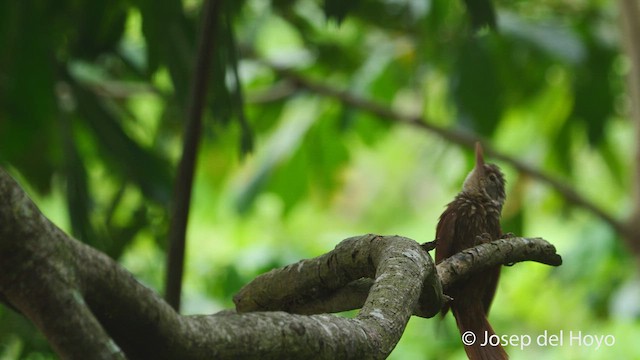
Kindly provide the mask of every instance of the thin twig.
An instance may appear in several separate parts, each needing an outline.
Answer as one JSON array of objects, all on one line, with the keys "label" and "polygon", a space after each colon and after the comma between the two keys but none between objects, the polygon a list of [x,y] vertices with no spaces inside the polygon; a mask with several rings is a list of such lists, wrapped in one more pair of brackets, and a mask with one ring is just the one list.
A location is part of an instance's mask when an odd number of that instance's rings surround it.
[{"label": "thin twig", "polygon": [[576,192],[572,187],[532,166],[497,150],[492,146],[475,135],[470,133],[442,127],[426,122],[422,116],[401,113],[387,106],[343,90],[337,89],[321,82],[309,79],[293,71],[266,62],[262,62],[280,76],[289,80],[301,87],[315,93],[335,99],[346,105],[350,106],[375,115],[383,120],[408,124],[435,134],[450,142],[470,148],[474,147],[476,142],[480,141],[486,154],[492,157],[510,165],[518,171],[546,184],[563,196],[567,202],[587,210],[606,222],[620,234],[629,233],[626,224],[612,216],[593,202]]},{"label": "thin twig", "polygon": [[625,53],[629,59],[630,69],[628,75],[628,95],[630,106],[630,119],[635,126],[635,139],[636,143],[635,156],[635,169],[632,180],[634,195],[634,207],[628,220],[629,232],[625,239],[632,250],[638,255],[640,255],[640,210],[640,19],[640,10],[636,0],[620,0],[618,4],[620,14],[621,34],[623,41]]},{"label": "thin twig", "polygon": [[174,309],[179,310],[183,274],[187,224],[188,220],[194,174],[198,147],[200,142],[202,129],[202,117],[208,83],[212,54],[214,34],[219,16],[219,0],[207,0],[204,5],[202,26],[196,66],[192,81],[191,96],[187,116],[187,123],[184,136],[182,157],[179,163],[174,191],[171,212],[171,220],[168,237],[169,246],[167,262],[167,275],[165,287],[165,297],[167,301]]}]

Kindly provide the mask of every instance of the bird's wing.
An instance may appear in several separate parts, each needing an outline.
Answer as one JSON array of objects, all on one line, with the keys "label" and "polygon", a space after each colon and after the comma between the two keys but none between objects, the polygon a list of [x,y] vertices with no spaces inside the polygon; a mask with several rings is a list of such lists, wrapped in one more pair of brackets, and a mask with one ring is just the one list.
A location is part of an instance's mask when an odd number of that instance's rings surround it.
[{"label": "bird's wing", "polygon": [[441,216],[436,229],[436,264],[449,257],[454,254],[453,251],[454,236],[456,225],[456,221],[457,215],[450,204]]}]

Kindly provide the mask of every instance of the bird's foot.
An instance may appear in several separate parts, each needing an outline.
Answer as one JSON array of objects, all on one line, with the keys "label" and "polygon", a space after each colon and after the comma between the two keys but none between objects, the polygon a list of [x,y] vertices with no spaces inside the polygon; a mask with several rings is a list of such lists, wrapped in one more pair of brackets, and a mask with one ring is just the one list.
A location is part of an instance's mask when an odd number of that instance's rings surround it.
[{"label": "bird's foot", "polygon": [[476,236],[476,245],[490,242],[494,240],[492,236],[488,233],[487,234],[486,232]]}]

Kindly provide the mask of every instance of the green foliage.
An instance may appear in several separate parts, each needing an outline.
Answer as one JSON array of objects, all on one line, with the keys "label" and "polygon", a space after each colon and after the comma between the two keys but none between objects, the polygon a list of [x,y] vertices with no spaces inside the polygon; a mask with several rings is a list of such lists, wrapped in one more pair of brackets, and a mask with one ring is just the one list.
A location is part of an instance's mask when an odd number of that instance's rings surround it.
[{"label": "green foliage", "polygon": [[504,88],[498,73],[497,67],[494,61],[495,57],[490,54],[491,39],[483,38],[490,41],[478,41],[481,39],[470,39],[464,42],[458,56],[458,60],[453,71],[451,88],[453,97],[458,109],[461,124],[484,136],[491,136],[499,122],[503,107],[500,102],[503,97]]},{"label": "green foliage", "polygon": [[335,19],[338,24],[342,22],[347,15],[355,9],[356,9],[361,1],[350,1],[348,2],[336,0],[324,0],[324,11],[326,19]]},{"label": "green foliage", "polygon": [[[604,137],[604,127],[609,116],[614,113],[614,98],[615,94],[610,80],[614,61],[616,54],[615,49],[599,43],[597,39],[589,38],[585,39],[587,46],[588,53],[583,64],[577,68],[573,88],[575,99],[572,116],[582,121],[586,128],[587,138],[592,145],[600,143]],[[598,91],[593,89],[605,89]]]},{"label": "green foliage", "polygon": [[473,28],[476,29],[481,29],[485,27],[495,29],[496,25],[496,17],[494,8],[490,0],[465,0],[465,4],[467,7]]},{"label": "green foliage", "polygon": [[[230,297],[241,285],[265,270],[326,252],[343,238],[362,232],[398,233],[423,241],[431,240],[439,212],[458,189],[470,164],[470,156],[433,135],[398,124],[332,98],[324,98],[268,66],[275,63],[319,84],[375,101],[403,113],[420,114],[430,123],[481,135],[502,151],[554,174],[561,174],[570,185],[618,215],[629,209],[628,188],[633,139],[629,124],[622,121],[625,63],[619,52],[614,4],[603,2],[514,2],[422,0],[313,1],[309,0],[223,1],[215,36],[204,128],[189,235],[185,293],[194,300],[188,311],[211,312],[231,305]],[[157,288],[161,285],[169,201],[188,106],[200,25],[201,1],[61,1],[51,4],[38,1],[0,2],[0,155],[0,163],[22,177],[51,215],[66,207],[68,223],[59,224],[80,239],[118,259],[146,283]],[[510,268],[505,272],[492,315],[502,333],[537,332],[571,326],[614,332],[623,342],[625,332],[638,331],[637,326],[619,323],[612,316],[611,305],[629,280],[631,263],[615,234],[583,213],[568,210],[566,201],[502,164],[510,184],[504,218],[505,232],[544,237],[557,244],[566,261],[564,267],[551,271],[538,267]],[[444,358],[463,355],[452,322],[441,332],[423,320],[413,319],[392,358]],[[48,349],[32,327],[4,307],[0,311],[0,357],[28,357]],[[516,355],[552,353],[582,358],[583,353],[545,348]],[[626,344],[602,354],[620,357],[630,347]]]}]

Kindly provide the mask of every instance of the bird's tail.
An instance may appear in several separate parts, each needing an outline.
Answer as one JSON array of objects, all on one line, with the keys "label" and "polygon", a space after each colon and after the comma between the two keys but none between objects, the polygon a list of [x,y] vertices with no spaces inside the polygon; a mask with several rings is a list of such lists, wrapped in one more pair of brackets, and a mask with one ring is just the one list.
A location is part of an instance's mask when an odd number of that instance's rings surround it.
[{"label": "bird's tail", "polygon": [[470,360],[499,360],[508,359],[508,356],[498,340],[495,333],[487,319],[482,305],[478,302],[477,304],[455,304],[451,308],[456,320],[465,348],[467,355]]}]

